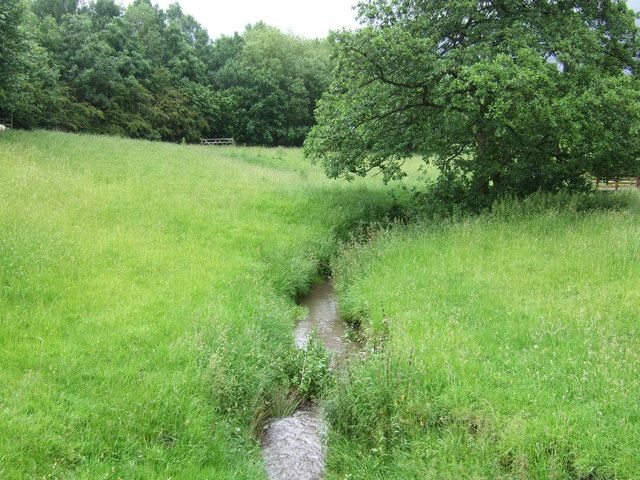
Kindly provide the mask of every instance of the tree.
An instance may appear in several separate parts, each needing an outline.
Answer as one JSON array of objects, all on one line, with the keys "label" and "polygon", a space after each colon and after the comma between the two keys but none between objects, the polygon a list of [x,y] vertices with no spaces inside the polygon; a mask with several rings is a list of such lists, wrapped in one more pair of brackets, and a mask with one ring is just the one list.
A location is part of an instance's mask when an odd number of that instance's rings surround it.
[{"label": "tree", "polygon": [[122,9],[120,5],[116,4],[114,0],[96,0],[95,3],[92,3],[85,7],[98,27],[99,28],[103,28],[115,18],[119,17],[122,13]]},{"label": "tree", "polygon": [[17,67],[18,57],[23,44],[20,28],[24,13],[21,0],[5,0],[0,5],[0,113],[4,111],[13,110],[12,100],[9,93],[15,88],[13,80]]},{"label": "tree", "polygon": [[79,0],[34,0],[32,6],[33,11],[40,17],[51,16],[59,21],[66,14],[72,14],[76,12],[79,4]]},{"label": "tree", "polygon": [[[314,122],[314,110],[318,99],[329,83],[330,73],[329,55],[324,42],[303,39],[285,34],[274,28],[261,24],[248,27],[238,53],[227,61],[216,76],[216,84],[227,90],[236,98],[242,123],[237,127],[237,135],[240,140],[255,144],[268,145],[301,145]],[[223,45],[227,50],[230,39],[225,38]]]},{"label": "tree", "polygon": [[[59,81],[59,73],[47,52],[37,42],[33,34],[29,30],[22,39],[21,52],[11,79],[12,87],[9,91],[11,111],[14,115],[14,124],[20,128],[47,127],[55,127],[63,99],[63,93],[60,89]],[[36,21],[32,17],[29,21]]]},{"label": "tree", "polygon": [[625,170],[640,172],[639,104],[638,59],[640,33],[634,22],[635,15],[622,0],[535,1],[507,0],[370,0],[359,5],[359,17],[364,27],[354,32],[340,32],[333,37],[337,66],[336,79],[317,110],[318,123],[305,143],[307,156],[321,160],[329,176],[365,175],[371,169],[380,168],[386,179],[401,177],[403,160],[416,153],[439,166],[441,182],[456,186],[480,204],[504,194],[524,195],[537,190],[578,189],[586,187],[585,174],[616,167],[610,156],[624,157]]},{"label": "tree", "polygon": [[15,125],[19,127],[53,126],[63,98],[58,83],[58,72],[49,55],[38,43],[35,34],[36,18],[32,13],[23,9],[21,1],[7,0],[0,3],[0,114],[13,113]]},{"label": "tree", "polygon": [[317,100],[329,83],[329,58],[326,43],[301,39],[261,24],[249,28],[244,33],[211,41],[205,29],[175,3],[164,10],[150,0],[134,0],[125,8],[116,0],[0,0],[0,113],[15,112],[16,124],[22,128],[51,127],[156,140],[197,142],[202,137],[218,135],[233,136],[245,143],[300,145],[313,122],[313,112]]}]

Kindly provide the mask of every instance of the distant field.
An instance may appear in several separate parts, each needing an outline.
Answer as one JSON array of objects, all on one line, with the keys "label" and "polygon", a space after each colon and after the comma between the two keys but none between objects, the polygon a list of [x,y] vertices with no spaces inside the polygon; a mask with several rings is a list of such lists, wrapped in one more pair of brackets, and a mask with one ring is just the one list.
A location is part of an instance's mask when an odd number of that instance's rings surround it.
[{"label": "distant field", "polygon": [[386,353],[360,366],[339,387],[329,415],[336,429],[330,443],[332,478],[545,479],[634,479],[640,471],[640,218],[637,196],[626,210],[577,213],[567,209],[515,207],[506,204],[501,213],[437,225],[415,227],[383,234],[369,245],[348,250],[337,264],[338,288],[343,310],[351,317],[363,320],[368,331],[384,341]]},{"label": "distant field", "polygon": [[321,171],[304,160],[299,150],[246,148],[226,149],[181,146],[92,136],[39,132],[12,132],[0,136],[0,470],[1,479],[48,478],[263,478],[259,452],[250,428],[253,414],[276,392],[292,388],[288,362],[292,344],[292,324],[301,311],[292,298],[307,287],[335,246],[336,236],[357,222],[381,216],[390,203],[378,181],[371,186],[326,180]]}]

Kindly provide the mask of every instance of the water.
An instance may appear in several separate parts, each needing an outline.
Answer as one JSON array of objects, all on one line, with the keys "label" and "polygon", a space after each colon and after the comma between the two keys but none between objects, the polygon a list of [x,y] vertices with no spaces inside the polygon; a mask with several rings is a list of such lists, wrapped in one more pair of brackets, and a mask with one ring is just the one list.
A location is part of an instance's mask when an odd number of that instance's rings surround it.
[{"label": "water", "polygon": [[[323,476],[325,465],[325,440],[327,425],[322,413],[322,409],[317,405],[306,405],[295,412],[292,416],[273,420],[266,426],[262,442],[262,450],[265,467],[269,480],[320,480]],[[294,331],[295,344],[299,348],[305,348],[312,332],[316,331],[318,336],[332,353],[332,361],[335,366],[343,361],[352,352],[356,350],[357,345],[347,339],[347,328],[339,316],[335,292],[330,280],[316,285],[312,291],[301,303],[309,309],[307,317],[300,321]]]},{"label": "water", "polygon": [[332,283],[328,280],[322,283],[316,284],[312,291],[302,300],[301,304],[309,309],[308,315],[297,324],[294,333],[295,344],[299,348],[305,348],[313,331],[317,333],[318,337],[324,344],[327,349],[332,352],[333,365],[338,364],[345,360],[348,355],[357,349],[357,345],[347,339],[348,328],[339,316],[337,298]]},{"label": "water", "polygon": [[268,425],[262,441],[263,457],[268,478],[274,480],[318,480],[322,478],[325,464],[325,436],[327,427],[320,408],[314,405],[297,411],[291,416],[275,420]]}]

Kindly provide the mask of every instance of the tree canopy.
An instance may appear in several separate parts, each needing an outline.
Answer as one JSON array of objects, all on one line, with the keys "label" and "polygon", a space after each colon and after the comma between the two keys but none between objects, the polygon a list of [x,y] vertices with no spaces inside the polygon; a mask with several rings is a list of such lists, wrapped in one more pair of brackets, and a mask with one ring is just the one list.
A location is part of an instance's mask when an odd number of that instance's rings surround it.
[{"label": "tree canopy", "polygon": [[308,156],[321,160],[330,176],[360,175],[379,167],[387,179],[402,176],[402,161],[415,153],[439,166],[441,186],[482,202],[503,194],[525,195],[536,190],[583,189],[587,173],[606,178],[640,173],[640,84],[638,80],[640,33],[635,23],[635,15],[623,1],[548,0],[544,1],[501,0],[370,0],[359,4],[359,16],[364,25],[359,31],[337,33],[333,38],[337,67],[335,80],[318,108],[318,123],[305,143]]},{"label": "tree canopy", "polygon": [[313,113],[318,99],[329,83],[330,59],[327,41],[309,40],[286,34],[264,24],[250,25],[244,33],[212,40],[199,23],[176,3],[163,10],[149,0],[134,0],[126,9],[113,0],[80,1],[76,0],[3,0],[0,5],[0,114],[13,112],[17,127],[55,127],[70,131],[102,133],[157,140],[195,142],[201,137],[233,136],[240,142],[265,145],[301,145],[313,123]]}]

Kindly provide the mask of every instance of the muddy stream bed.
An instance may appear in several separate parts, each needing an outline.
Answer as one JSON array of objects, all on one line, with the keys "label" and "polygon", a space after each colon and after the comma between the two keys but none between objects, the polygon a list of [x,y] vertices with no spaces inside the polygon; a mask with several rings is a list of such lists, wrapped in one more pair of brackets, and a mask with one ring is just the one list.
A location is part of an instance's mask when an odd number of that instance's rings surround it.
[{"label": "muddy stream bed", "polygon": [[[303,406],[290,416],[272,420],[266,425],[262,441],[262,453],[266,471],[270,480],[318,480],[323,478],[325,466],[325,438],[327,430],[327,424],[324,418],[321,406],[316,404]],[[358,345],[347,339],[347,327],[339,316],[336,296],[331,281],[316,284],[311,293],[300,303],[308,308],[308,315],[297,324],[294,334],[296,348],[305,348],[312,332],[316,332],[318,337],[332,354],[332,363],[339,366],[350,354],[358,351]]]}]

